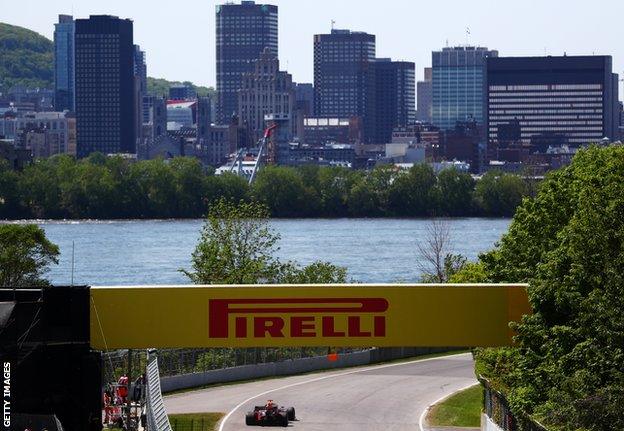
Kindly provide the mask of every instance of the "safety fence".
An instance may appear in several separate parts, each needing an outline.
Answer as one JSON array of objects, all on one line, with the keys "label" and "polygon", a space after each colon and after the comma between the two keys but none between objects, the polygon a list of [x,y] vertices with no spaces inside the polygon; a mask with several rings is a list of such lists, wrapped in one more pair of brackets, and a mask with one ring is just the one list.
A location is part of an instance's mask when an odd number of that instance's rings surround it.
[{"label": "safety fence", "polygon": [[[198,349],[162,349],[158,351],[158,359],[161,376],[174,376],[183,374],[198,373],[241,366],[263,364],[322,356],[332,353],[343,354],[366,350],[362,348],[353,349],[345,348],[336,349],[325,347],[310,347],[308,348],[242,348],[236,349],[220,348]],[[144,372],[146,364],[144,350],[118,350],[103,353],[104,382],[116,382],[120,376],[128,373],[128,353],[132,354],[132,376],[137,376]]]},{"label": "safety fence", "polygon": [[161,374],[161,388],[164,393],[222,383],[257,379],[262,378],[293,375],[322,370],[365,365],[386,361],[451,350],[447,348],[373,348],[354,351],[342,351],[336,355],[327,356],[327,354],[317,356],[305,357],[262,363],[243,365],[232,367],[166,376]]},{"label": "safety fence", "polygon": [[491,383],[480,375],[479,380],[484,388],[484,413],[492,424],[500,430],[505,431],[549,431],[544,426],[532,418],[526,415],[522,415],[514,414],[510,408],[509,403],[505,396],[500,392],[492,388]]}]

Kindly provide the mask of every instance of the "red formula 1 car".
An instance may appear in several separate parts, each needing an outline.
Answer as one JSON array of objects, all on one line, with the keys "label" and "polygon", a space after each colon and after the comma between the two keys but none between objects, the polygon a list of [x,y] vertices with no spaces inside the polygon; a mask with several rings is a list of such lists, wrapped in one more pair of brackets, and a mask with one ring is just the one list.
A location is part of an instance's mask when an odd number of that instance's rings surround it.
[{"label": "red formula 1 car", "polygon": [[279,406],[271,400],[268,400],[264,406],[255,406],[254,410],[246,413],[246,425],[255,426],[253,425],[264,426],[280,426],[287,427],[289,422],[295,420],[295,411],[294,407],[287,407]]}]

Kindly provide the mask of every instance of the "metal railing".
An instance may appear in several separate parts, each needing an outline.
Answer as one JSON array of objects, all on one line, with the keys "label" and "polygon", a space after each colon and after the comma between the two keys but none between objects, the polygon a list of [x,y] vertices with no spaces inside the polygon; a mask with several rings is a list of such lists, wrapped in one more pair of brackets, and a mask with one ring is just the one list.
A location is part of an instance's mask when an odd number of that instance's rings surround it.
[{"label": "metal railing", "polygon": [[484,388],[484,413],[500,428],[504,431],[548,431],[546,427],[527,415],[513,413],[505,396],[500,392],[492,388],[491,383],[480,375],[479,380]]},{"label": "metal railing", "polygon": [[[182,374],[195,373],[244,365],[259,364],[313,357],[326,355],[331,352],[346,353],[367,350],[363,348],[351,348],[330,349],[326,347],[312,347],[308,348],[242,348],[236,349],[220,348],[198,349],[162,349],[158,351],[158,359],[160,371],[160,376],[173,376]],[[103,368],[104,372],[103,381],[108,382],[116,382],[120,376],[127,373],[128,355],[128,350],[103,352]],[[133,356],[132,361],[133,366],[132,375],[137,376],[144,372],[146,365],[146,361],[144,351],[138,350],[131,351]]]}]

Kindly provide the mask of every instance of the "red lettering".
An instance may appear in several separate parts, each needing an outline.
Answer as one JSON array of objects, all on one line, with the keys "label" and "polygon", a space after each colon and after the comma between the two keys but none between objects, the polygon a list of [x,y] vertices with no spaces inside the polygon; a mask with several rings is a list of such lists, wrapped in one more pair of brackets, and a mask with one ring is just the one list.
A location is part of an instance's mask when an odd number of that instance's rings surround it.
[{"label": "red lettering", "polygon": [[283,338],[284,336],[282,331],[284,326],[284,322],[281,318],[277,317],[254,317],[254,338],[264,338],[268,334],[274,338]]},{"label": "red lettering", "polygon": [[374,319],[374,336],[377,337],[385,337],[386,333],[385,318],[384,316],[375,316]]},{"label": "red lettering", "polygon": [[322,319],[322,333],[323,337],[344,337],[346,332],[339,332],[335,331],[335,318],[332,316],[323,316]]},{"label": "red lettering", "polygon": [[236,317],[235,322],[235,329],[236,337],[239,338],[246,338],[247,336],[247,319],[244,317]]},{"label": "red lettering", "polygon": [[315,318],[311,316],[293,316],[290,320],[290,331],[292,337],[316,337],[315,328]]},{"label": "red lettering", "polygon": [[361,332],[361,318],[358,316],[348,316],[348,333],[350,337],[367,337],[371,336],[371,332]]}]

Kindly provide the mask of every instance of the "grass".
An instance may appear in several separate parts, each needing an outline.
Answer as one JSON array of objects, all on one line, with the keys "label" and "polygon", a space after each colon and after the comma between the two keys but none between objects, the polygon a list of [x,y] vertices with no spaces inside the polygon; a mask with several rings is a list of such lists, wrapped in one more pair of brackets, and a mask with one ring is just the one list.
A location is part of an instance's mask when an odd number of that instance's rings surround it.
[{"label": "grass", "polygon": [[412,357],[402,358],[359,366],[331,368],[289,375],[271,376],[264,377],[246,380],[240,380],[236,381],[215,383],[201,386],[171,391],[167,392],[163,392],[163,396],[174,395],[191,392],[203,390],[216,387],[235,385],[266,380],[287,378],[288,377],[305,375],[329,372],[333,372],[341,370],[351,369],[366,368],[377,365],[406,362],[423,359],[435,358],[461,354],[470,352],[470,350],[453,350],[445,352],[435,353],[414,356]]},{"label": "grass", "polygon": [[480,426],[480,418],[482,403],[482,387],[478,384],[455,394],[432,407],[427,418],[429,425],[434,426],[478,427]]},{"label": "grass", "polygon": [[214,431],[218,422],[224,415],[224,413],[192,413],[188,414],[172,414],[168,416],[173,431]]}]

